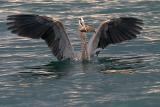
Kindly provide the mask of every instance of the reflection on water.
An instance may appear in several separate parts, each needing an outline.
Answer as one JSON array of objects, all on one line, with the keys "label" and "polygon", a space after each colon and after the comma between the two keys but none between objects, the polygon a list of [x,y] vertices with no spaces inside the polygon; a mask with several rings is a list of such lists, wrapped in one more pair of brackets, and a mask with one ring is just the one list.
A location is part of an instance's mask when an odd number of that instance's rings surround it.
[{"label": "reflection on water", "polygon": [[51,77],[58,79],[62,77],[67,75],[69,71],[73,68],[73,64],[70,64],[73,62],[67,61],[61,61],[63,62],[59,61],[54,61],[50,62],[50,63],[46,65],[36,66],[30,67],[26,67],[26,69],[30,69],[29,72],[18,72],[21,74],[26,74],[32,76],[45,76],[49,77],[53,78]]},{"label": "reflection on water", "polygon": [[[77,71],[81,70],[82,74],[89,72],[92,72],[97,71],[102,73],[111,74],[126,74],[141,73],[145,73],[143,72],[138,72],[138,70],[146,68],[147,69],[149,69],[150,65],[151,62],[156,59],[159,58],[159,55],[154,56],[150,55],[141,56],[143,55],[139,56],[135,56],[131,57],[131,56],[117,58],[115,57],[99,57],[101,58],[90,60],[92,61],[82,63],[82,62],[61,61],[53,61],[46,65],[35,66],[25,67],[25,69],[30,69],[29,72],[18,72],[21,74],[25,74],[33,76],[37,76],[38,75],[42,76],[53,77],[59,79],[64,76],[66,76],[69,72],[73,71]],[[71,75],[70,73],[69,75]],[[149,67],[146,67],[147,66]]]},{"label": "reflection on water", "polygon": [[[160,22],[159,17],[160,5],[159,7],[160,2],[156,0],[79,0],[22,0],[1,0],[0,3],[0,107],[76,107],[136,107],[134,106],[143,107],[159,107],[160,79],[160,41],[159,33],[160,28],[159,24]],[[112,17],[123,16],[132,16],[143,19],[144,23],[144,30],[141,35],[139,35],[137,39],[119,44],[115,45],[111,45],[102,52],[98,58],[96,57],[88,62],[67,62],[69,61],[60,62],[55,59],[46,45],[43,40],[32,40],[27,38],[17,37],[6,30],[6,15],[17,14],[18,13],[30,13],[50,16],[51,17],[60,19],[64,24],[68,34],[76,51],[80,51],[80,44],[79,37],[77,34],[78,22],[77,18],[83,16],[86,23],[90,24],[97,27],[102,20]]]},{"label": "reflection on water", "polygon": [[[15,101],[10,103],[16,106],[19,101],[21,101],[20,106],[24,106],[25,103],[30,106],[35,105],[51,106],[52,104],[60,106],[67,106],[65,107],[74,106],[82,106],[80,105],[94,106],[94,103],[102,106],[115,104],[126,101],[130,104],[136,103],[138,101],[142,102],[147,100],[152,99],[152,93],[159,93],[159,82],[154,83],[153,86],[151,85],[153,81],[158,81],[159,75],[155,72],[149,71],[148,74],[144,75],[145,73],[139,71],[147,67],[146,69],[151,69],[149,64],[154,60],[160,56],[158,54],[157,57],[150,55],[146,56],[127,57],[121,58],[123,57],[107,57],[99,58],[91,62],[82,63],[80,62],[61,62],[53,61],[48,64],[44,65],[26,67],[21,70],[25,71],[27,68],[27,72],[20,72],[12,75],[4,76],[0,78],[1,91],[0,93],[1,95],[0,99],[1,99],[0,103],[6,105],[8,101]],[[128,70],[131,69],[133,73],[119,72],[121,70]],[[108,69],[109,70],[115,70],[116,73],[109,73]],[[157,99],[160,97],[153,97]],[[14,96],[17,99],[13,99]],[[61,101],[57,100],[61,98]]]},{"label": "reflection on water", "polygon": [[[2,95],[0,98],[2,99],[6,99],[10,100],[15,95],[16,99],[10,101],[18,102],[22,100],[21,106],[25,103],[24,100],[32,98],[26,103],[30,105],[41,105],[45,106],[47,105],[54,104],[60,106],[64,106],[63,104],[68,107],[71,106],[82,106],[80,105],[94,106],[93,102],[98,105],[105,106],[106,104],[113,105],[110,103],[122,102],[126,101],[131,103],[138,101],[144,101],[148,99],[153,99],[150,95],[153,93],[159,93],[158,88],[159,90],[159,82],[155,83],[153,87],[149,85],[154,79],[157,80],[155,75],[153,73],[145,75],[141,72],[139,72],[139,69],[142,69],[148,65],[153,60],[153,56],[147,56],[127,57],[123,58],[119,57],[111,57],[99,58],[94,61],[86,63],[74,62],[61,62],[53,61],[46,65],[35,66],[24,68],[25,69],[29,69],[29,72],[21,72],[11,75],[5,76],[5,78],[2,77],[0,82],[1,88],[2,93],[0,93]],[[127,70],[132,69],[133,76],[127,73],[122,73],[118,70]],[[116,74],[103,72],[101,72],[105,70],[114,70],[117,72]],[[3,104],[8,100],[1,100]],[[62,101],[54,101],[58,99],[62,99]],[[150,75],[155,77],[151,79]],[[149,58],[152,60],[145,61]],[[144,82],[147,80],[149,82]]]}]

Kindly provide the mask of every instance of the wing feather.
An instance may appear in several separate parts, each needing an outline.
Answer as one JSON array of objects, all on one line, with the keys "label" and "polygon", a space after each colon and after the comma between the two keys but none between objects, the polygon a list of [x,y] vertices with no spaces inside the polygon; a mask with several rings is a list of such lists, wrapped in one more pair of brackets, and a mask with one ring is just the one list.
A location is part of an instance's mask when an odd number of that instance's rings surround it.
[{"label": "wing feather", "polygon": [[15,15],[11,15],[7,17],[8,23],[7,21],[8,28],[11,32],[20,36],[27,37],[35,39],[41,39],[45,40],[45,41],[50,49],[51,49],[52,53],[56,56],[58,60],[63,60],[69,58],[73,58],[74,56],[73,49],[70,42],[66,32],[63,25],[60,21],[54,20],[53,19],[49,17],[36,15],[32,14],[19,14]]},{"label": "wing feather", "polygon": [[104,48],[110,44],[114,44],[123,42],[124,41],[133,39],[137,37],[137,34],[140,34],[142,29],[143,21],[137,18],[129,17],[121,17],[119,18],[114,18],[108,21],[101,23],[96,32],[91,38],[88,45],[88,51],[89,55],[91,55],[95,54],[95,50],[101,48],[103,49]]}]

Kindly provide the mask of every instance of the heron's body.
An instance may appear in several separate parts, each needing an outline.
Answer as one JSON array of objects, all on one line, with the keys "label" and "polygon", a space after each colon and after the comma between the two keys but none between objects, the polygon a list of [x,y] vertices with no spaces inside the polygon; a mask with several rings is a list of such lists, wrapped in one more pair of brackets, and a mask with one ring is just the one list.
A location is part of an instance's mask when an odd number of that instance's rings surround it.
[{"label": "heron's body", "polygon": [[82,51],[81,54],[81,59],[84,60],[88,60],[89,58],[87,49],[88,47],[87,42],[86,38],[87,40],[86,34],[84,32],[80,32],[81,40],[81,47]]},{"label": "heron's body", "polygon": [[[45,40],[45,41],[55,57],[59,60],[71,59],[74,60],[90,60],[91,56],[95,54],[97,54],[98,55],[101,50],[110,44],[112,44],[119,43],[124,41],[133,39],[137,37],[136,35],[139,34],[142,29],[141,25],[143,24],[141,20],[136,18],[130,17],[126,17],[114,18],[107,21],[102,22],[96,30],[91,26],[85,24],[83,18],[79,18],[79,34],[78,34],[81,40],[81,46],[82,50],[81,50],[80,54],[76,54],[73,50],[73,48],[68,37],[64,27],[62,23],[60,21],[44,16],[35,15],[31,14],[17,14],[19,15],[14,15],[8,16],[7,21],[8,19],[7,25],[9,26],[8,29],[12,31],[11,32],[19,35],[20,36],[27,37],[35,39],[41,39]],[[86,32],[92,32],[94,33],[90,40],[87,40]]]}]

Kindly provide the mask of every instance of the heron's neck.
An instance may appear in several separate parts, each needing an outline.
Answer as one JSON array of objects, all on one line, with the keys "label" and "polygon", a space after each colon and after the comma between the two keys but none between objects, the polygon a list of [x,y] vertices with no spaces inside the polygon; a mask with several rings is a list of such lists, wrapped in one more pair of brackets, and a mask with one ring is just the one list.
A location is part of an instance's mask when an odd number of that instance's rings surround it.
[{"label": "heron's neck", "polygon": [[82,51],[81,54],[81,59],[84,60],[88,60],[88,56],[87,47],[87,41],[86,37],[87,39],[86,34],[85,32],[80,32],[81,42],[82,43],[81,46]]}]

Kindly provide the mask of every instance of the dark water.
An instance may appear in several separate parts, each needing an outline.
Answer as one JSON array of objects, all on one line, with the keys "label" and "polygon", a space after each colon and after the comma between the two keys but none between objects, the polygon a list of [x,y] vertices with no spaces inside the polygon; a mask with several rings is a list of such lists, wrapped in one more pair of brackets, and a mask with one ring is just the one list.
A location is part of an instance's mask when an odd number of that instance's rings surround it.
[{"label": "dark water", "polygon": [[[99,1],[93,0],[62,0],[58,1],[50,0],[0,0],[0,107],[159,107],[160,105],[160,18],[160,0],[100,0]],[[108,47],[101,53],[99,57],[88,63],[74,62],[58,62],[52,55],[50,51],[42,40],[33,40],[16,36],[6,30],[6,16],[17,13],[33,13],[42,15],[46,15],[60,19],[64,23],[73,45],[77,51],[80,50],[80,42],[77,34],[78,22],[78,17],[83,16],[86,22],[95,26],[98,26],[100,19],[105,19],[111,16],[132,16],[140,18],[144,20],[144,30],[141,35],[139,35],[137,39]]]}]

